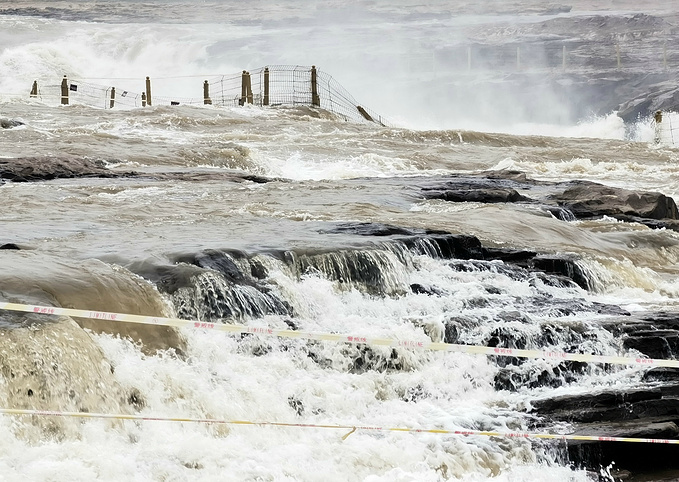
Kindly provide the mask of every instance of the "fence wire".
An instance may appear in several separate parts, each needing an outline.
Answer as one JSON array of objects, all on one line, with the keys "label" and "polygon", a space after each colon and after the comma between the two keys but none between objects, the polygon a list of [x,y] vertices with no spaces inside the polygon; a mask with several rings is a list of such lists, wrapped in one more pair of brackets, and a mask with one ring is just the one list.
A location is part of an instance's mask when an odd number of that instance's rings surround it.
[{"label": "fence wire", "polygon": [[656,119],[653,124],[655,132],[655,137],[654,139],[657,144],[673,146],[677,146],[679,143],[679,114],[675,112],[663,112],[660,118],[660,122]]},{"label": "fence wire", "polygon": [[[309,106],[321,108],[331,112],[343,120],[361,123],[374,123],[384,126],[390,125],[382,116],[370,109],[360,105],[347,90],[328,74],[312,67],[304,66],[274,65],[240,73],[216,76],[206,80],[209,91],[209,103],[215,106],[233,107],[248,103],[264,107],[291,106]],[[68,103],[106,109],[134,108],[143,106],[146,94],[115,89],[111,86],[98,85],[77,79],[68,79]],[[152,105],[203,105],[207,103],[204,95],[199,97],[171,97],[154,94],[151,99]],[[48,103],[60,103],[62,99],[61,84],[40,85],[36,97]],[[315,72],[315,95],[311,84]],[[196,93],[200,92],[200,82],[196,81]]]}]

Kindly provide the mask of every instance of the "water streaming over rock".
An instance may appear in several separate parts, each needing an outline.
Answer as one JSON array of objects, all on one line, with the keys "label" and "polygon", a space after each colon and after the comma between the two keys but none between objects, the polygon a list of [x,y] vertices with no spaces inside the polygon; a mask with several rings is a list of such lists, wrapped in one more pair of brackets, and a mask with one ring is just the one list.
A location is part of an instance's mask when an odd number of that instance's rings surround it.
[{"label": "water streaming over rock", "polygon": [[[28,409],[355,427],[571,433],[679,438],[677,370],[540,358],[474,355],[412,348],[429,341],[465,345],[632,357],[676,358],[679,354],[679,154],[668,137],[655,144],[650,110],[668,107],[677,80],[661,64],[662,39],[676,40],[676,14],[670,1],[642,7],[625,1],[614,11],[580,0],[552,8],[533,1],[470,3],[458,6],[406,2],[250,3],[248,10],[228,0],[196,5],[170,1],[50,2],[20,0],[0,8],[0,203],[0,301],[247,325],[263,333],[273,329],[403,341],[396,346],[343,343],[0,311],[0,408]],[[345,429],[110,420],[1,415],[0,420],[0,480],[499,480],[611,480],[625,473],[659,479],[678,470],[671,446],[606,444],[358,429],[347,438]],[[106,110],[85,105],[60,106],[27,97],[31,82],[56,83],[65,74],[135,92],[148,74],[160,99],[201,87],[206,74],[235,73],[273,63],[320,64],[360,100],[394,120],[396,125],[358,124],[306,105],[223,107],[185,104]],[[622,46],[621,65],[616,65],[615,44]],[[559,60],[567,43],[570,65]],[[647,90],[655,95],[649,103],[640,98]],[[676,42],[667,42],[671,63]]]}]

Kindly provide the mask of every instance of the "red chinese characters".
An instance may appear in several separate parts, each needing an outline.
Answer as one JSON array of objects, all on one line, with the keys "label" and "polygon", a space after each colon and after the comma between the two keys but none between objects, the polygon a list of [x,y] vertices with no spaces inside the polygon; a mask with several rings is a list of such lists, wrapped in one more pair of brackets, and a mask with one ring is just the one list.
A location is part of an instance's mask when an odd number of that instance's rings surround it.
[{"label": "red chinese characters", "polygon": [[409,341],[400,341],[399,340],[398,345],[399,346],[410,348],[423,348],[424,344],[423,342]]},{"label": "red chinese characters", "polygon": [[89,318],[96,319],[110,320],[115,321],[117,318],[117,314],[102,312],[90,312],[89,314]]},{"label": "red chinese characters", "polygon": [[44,307],[37,307],[37,306],[33,308],[34,313],[47,314],[55,314],[56,310],[54,308]]},{"label": "red chinese characters", "polygon": [[250,333],[259,334],[266,334],[271,335],[273,334],[273,330],[268,328],[260,327],[249,327],[247,331]]},{"label": "red chinese characters", "polygon": [[214,324],[213,323],[201,322],[194,322],[194,328],[203,328],[210,329],[214,328]]}]

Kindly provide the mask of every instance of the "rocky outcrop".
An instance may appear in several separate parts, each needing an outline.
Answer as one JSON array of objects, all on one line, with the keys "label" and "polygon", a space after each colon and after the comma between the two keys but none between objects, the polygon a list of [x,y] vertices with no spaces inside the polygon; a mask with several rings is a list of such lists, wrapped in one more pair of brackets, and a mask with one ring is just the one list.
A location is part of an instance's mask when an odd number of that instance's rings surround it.
[{"label": "rocky outcrop", "polygon": [[[679,439],[679,368],[657,367],[648,370],[643,375],[641,388],[631,389],[615,389],[572,395],[540,398],[532,402],[532,412],[539,415],[541,420],[570,422],[572,434],[615,437],[661,439]],[[618,468],[639,472],[670,468],[676,469],[676,445],[598,441],[567,441],[569,459],[577,466],[595,469],[608,466],[614,461]],[[601,325],[621,339],[625,348],[636,350],[650,358],[676,358],[679,354],[679,313],[656,313],[612,318]],[[549,377],[543,377],[542,382],[532,386],[550,386]],[[506,368],[499,372],[502,380],[507,379]],[[524,373],[525,380],[540,380],[540,377],[531,377]],[[508,384],[497,388],[509,388]],[[536,427],[541,428],[544,421]]]},{"label": "rocky outcrop", "polygon": [[574,181],[566,183],[556,184],[553,189],[560,191],[550,196],[551,200],[555,201],[558,206],[567,208],[577,219],[597,218],[605,215],[613,217],[624,216],[632,216],[642,219],[668,219],[675,220],[679,219],[679,212],[673,199],[658,192],[637,192],[619,188],[615,188],[587,181]]},{"label": "rocky outcrop", "polygon": [[0,178],[17,182],[22,182],[48,180],[60,178],[99,177],[107,178],[129,176],[131,173],[117,173],[106,168],[103,162],[85,158],[65,157],[27,157],[23,158],[0,158]]},{"label": "rocky outcrop", "polygon": [[7,129],[24,125],[24,123],[20,121],[11,119],[4,118],[0,118],[0,128]]},{"label": "rocky outcrop", "polygon": [[[532,402],[533,408],[540,416],[550,420],[570,422],[573,434],[603,437],[642,438],[655,439],[679,439],[679,399],[676,394],[679,386],[675,385],[670,387],[629,390],[612,390],[580,395],[570,395],[536,400]],[[613,461],[618,468],[635,471],[646,471],[664,468],[676,468],[676,446],[660,444],[599,441],[588,441],[568,440],[568,456],[576,466],[594,469],[609,466]]]},{"label": "rocky outcrop", "polygon": [[679,229],[679,211],[674,200],[670,197],[658,192],[640,192],[607,186],[587,181],[574,181],[553,183],[528,179],[521,173],[508,171],[468,175],[450,176],[420,184],[421,194],[427,199],[439,199],[451,202],[506,203],[527,203],[540,205],[544,210],[563,220],[584,219],[594,219],[608,216],[624,221],[638,222],[653,228]]}]

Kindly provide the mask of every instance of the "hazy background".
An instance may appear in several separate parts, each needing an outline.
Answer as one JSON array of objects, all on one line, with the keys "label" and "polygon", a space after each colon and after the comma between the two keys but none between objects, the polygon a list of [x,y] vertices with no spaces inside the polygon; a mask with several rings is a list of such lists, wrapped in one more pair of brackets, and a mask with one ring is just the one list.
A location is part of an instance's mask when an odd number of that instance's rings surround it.
[{"label": "hazy background", "polygon": [[[16,1],[0,3],[0,13],[23,16],[25,23],[0,14],[0,70],[7,76],[0,80],[0,93],[14,93],[29,89],[33,77],[55,82],[63,75],[104,83],[130,77],[128,88],[139,91],[144,75],[153,77],[156,92],[186,96],[199,95],[202,80],[188,77],[235,73],[273,64],[315,65],[337,78],[359,101],[401,125],[419,128],[460,128],[530,133],[535,131],[558,134],[558,126],[570,126],[618,111],[629,123],[659,108],[667,109],[679,104],[677,69],[679,65],[679,16],[672,1],[636,2],[628,0],[598,2],[578,1],[559,3],[528,1],[425,2],[372,0],[307,2],[302,0],[238,2],[234,0],[195,2],[122,1],[114,2]],[[608,117],[612,129],[620,131],[622,123]]]}]

